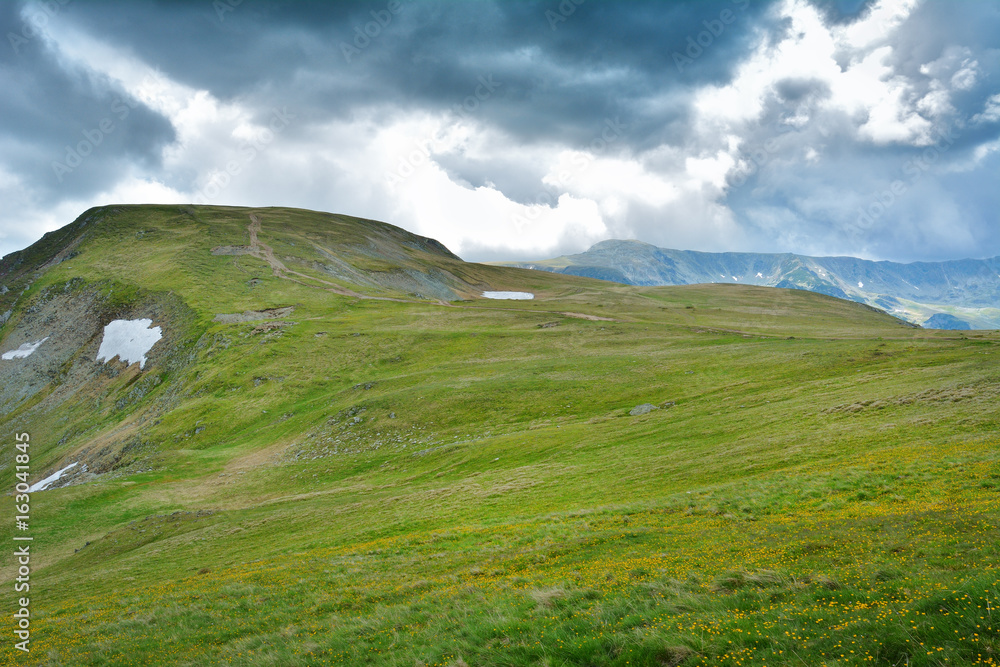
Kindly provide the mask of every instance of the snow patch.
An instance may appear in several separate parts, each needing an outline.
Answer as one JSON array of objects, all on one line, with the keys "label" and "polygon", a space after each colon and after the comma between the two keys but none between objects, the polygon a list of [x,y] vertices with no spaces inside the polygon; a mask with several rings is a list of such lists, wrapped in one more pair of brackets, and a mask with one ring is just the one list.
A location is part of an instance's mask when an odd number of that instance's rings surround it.
[{"label": "snow patch", "polygon": [[501,299],[524,300],[530,300],[534,298],[534,294],[527,292],[503,291],[484,291],[481,296],[490,299]]},{"label": "snow patch", "polygon": [[59,480],[65,472],[78,465],[78,463],[74,462],[46,478],[29,487],[29,493],[45,490],[52,484]]},{"label": "snow patch", "polygon": [[33,352],[37,350],[40,345],[46,341],[49,337],[46,337],[36,342],[30,343],[25,343],[15,350],[9,351],[3,354],[1,358],[4,360],[10,360],[29,357]]},{"label": "snow patch", "polygon": [[109,362],[117,356],[128,365],[139,361],[140,369],[144,367],[147,352],[163,337],[159,326],[149,328],[153,321],[149,319],[139,319],[137,320],[114,320],[104,328],[104,336],[96,360]]}]

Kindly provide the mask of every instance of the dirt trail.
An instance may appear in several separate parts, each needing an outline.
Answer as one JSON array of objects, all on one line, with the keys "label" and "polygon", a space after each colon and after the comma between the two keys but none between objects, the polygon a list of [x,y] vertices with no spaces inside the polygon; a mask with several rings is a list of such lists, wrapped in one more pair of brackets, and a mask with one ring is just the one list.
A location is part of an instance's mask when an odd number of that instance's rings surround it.
[{"label": "dirt trail", "polygon": [[588,320],[593,321],[612,321],[610,322],[618,321],[613,318],[603,317],[599,316],[580,313],[570,312],[561,312],[560,314],[564,315],[568,317]]},{"label": "dirt trail", "polygon": [[[472,306],[458,305],[441,300],[431,301],[364,295],[319,278],[288,269],[281,261],[276,258],[271,247],[259,240],[261,229],[261,222],[258,216],[250,214],[251,223],[248,227],[250,239],[250,254],[268,263],[275,277],[285,279],[310,288],[323,290],[359,299],[400,302],[404,303],[431,304],[454,308],[470,309],[499,310],[518,312],[546,313],[597,321],[622,321],[578,313],[510,308],[495,308],[483,306]],[[289,276],[294,276],[325,285],[321,286],[307,283]]]},{"label": "dirt trail", "polygon": [[[256,215],[250,215],[251,223],[248,227],[250,238],[251,255],[263,260],[271,267],[274,276],[292,281],[307,287],[321,289],[356,298],[370,298],[321,279],[306,275],[289,269],[279,260],[275,256],[272,248],[258,239],[261,228],[261,221]],[[290,277],[289,275],[296,276],[321,283],[328,287],[321,288]]]},{"label": "dirt trail", "polygon": [[272,269],[273,275],[280,278],[285,277],[284,274],[288,272],[287,267],[274,256],[273,249],[259,240],[258,234],[261,230],[261,226],[260,219],[254,215],[250,215],[251,223],[248,228],[250,239],[250,243],[253,255],[267,262]]}]

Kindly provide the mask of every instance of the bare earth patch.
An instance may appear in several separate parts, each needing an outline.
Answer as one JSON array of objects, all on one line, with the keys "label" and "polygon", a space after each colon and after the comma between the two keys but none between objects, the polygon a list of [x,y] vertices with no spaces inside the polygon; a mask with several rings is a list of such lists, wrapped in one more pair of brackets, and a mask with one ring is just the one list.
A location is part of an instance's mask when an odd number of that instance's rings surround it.
[{"label": "bare earth patch", "polygon": [[258,311],[250,310],[235,314],[217,314],[212,321],[230,324],[272,319],[277,319],[289,316],[294,312],[294,307],[287,307],[267,309]]},{"label": "bare earth patch", "polygon": [[613,318],[603,317],[593,315],[571,312],[561,312],[560,314],[564,315],[564,316],[582,319],[594,321],[615,321]]},{"label": "bare earth patch", "polygon": [[212,255],[221,256],[233,256],[253,254],[255,252],[253,248],[248,246],[218,246],[211,249]]}]

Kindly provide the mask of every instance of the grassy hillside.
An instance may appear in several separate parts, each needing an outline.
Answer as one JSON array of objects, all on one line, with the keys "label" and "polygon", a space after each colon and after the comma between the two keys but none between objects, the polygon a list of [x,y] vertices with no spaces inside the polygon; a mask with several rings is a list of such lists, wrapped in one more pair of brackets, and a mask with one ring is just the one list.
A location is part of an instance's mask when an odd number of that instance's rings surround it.
[{"label": "grassy hillside", "polygon": [[[0,663],[23,665],[782,665],[906,665],[995,664],[1000,660],[998,399],[1000,334],[919,330],[865,306],[803,291],[725,285],[637,288],[564,275],[463,263],[437,244],[381,223],[297,210],[120,206],[90,211],[48,247],[23,256],[17,276],[29,285],[0,332],[0,351],[51,335],[31,358],[0,362],[4,398],[2,475],[13,488],[13,432],[31,433],[32,482],[75,461],[89,466],[67,486],[31,494],[33,649],[26,655],[0,644]],[[113,318],[147,316],[165,331],[144,368],[94,362],[102,326]],[[535,301],[491,301],[476,297],[483,289],[532,291]],[[16,570],[4,567],[1,585],[11,591]],[[630,409],[647,402],[657,409],[632,417]],[[71,241],[75,256],[50,262]],[[3,497],[5,516],[14,516],[14,497]],[[6,520],[1,537],[12,545],[13,524]]]}]

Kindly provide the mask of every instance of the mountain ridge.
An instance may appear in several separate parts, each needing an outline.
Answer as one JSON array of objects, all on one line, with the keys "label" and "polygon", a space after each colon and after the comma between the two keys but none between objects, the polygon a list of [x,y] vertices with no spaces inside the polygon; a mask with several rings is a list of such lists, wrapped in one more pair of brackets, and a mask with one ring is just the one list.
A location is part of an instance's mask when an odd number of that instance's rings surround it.
[{"label": "mountain ridge", "polygon": [[697,284],[725,282],[812,291],[871,305],[915,324],[951,320],[930,318],[939,313],[952,316],[960,325],[968,324],[971,329],[1000,329],[1000,257],[926,262],[901,263],[884,260],[868,260],[847,256],[816,257],[791,253],[706,252],[663,248],[637,240],[608,239],[595,244],[585,252],[532,262],[503,262],[499,265],[588,277],[640,286]]}]

